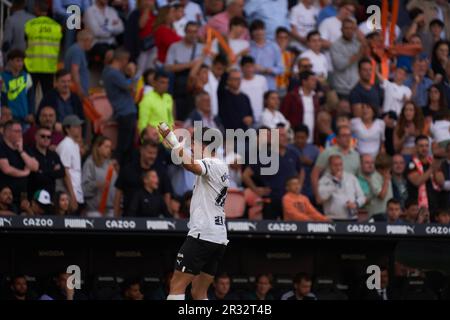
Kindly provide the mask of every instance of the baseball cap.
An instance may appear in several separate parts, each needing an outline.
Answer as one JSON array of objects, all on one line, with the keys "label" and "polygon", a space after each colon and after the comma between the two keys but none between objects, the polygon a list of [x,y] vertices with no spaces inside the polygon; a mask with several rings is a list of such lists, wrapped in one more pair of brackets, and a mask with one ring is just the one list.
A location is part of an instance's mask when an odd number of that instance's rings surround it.
[{"label": "baseball cap", "polygon": [[77,115],[69,115],[64,118],[62,125],[65,126],[78,126],[83,124],[84,122],[84,121],[80,119]]},{"label": "baseball cap", "polygon": [[35,192],[33,196],[33,200],[34,200],[41,205],[45,206],[49,206],[52,205],[51,197],[48,191],[44,190],[39,190]]}]

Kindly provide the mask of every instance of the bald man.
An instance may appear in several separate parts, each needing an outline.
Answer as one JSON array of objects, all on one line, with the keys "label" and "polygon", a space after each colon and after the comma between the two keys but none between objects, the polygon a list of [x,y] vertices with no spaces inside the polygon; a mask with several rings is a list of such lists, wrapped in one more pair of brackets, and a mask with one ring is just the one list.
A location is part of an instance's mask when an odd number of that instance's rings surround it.
[{"label": "bald man", "polygon": [[72,45],[67,51],[64,58],[65,69],[69,70],[71,74],[73,82],[75,86],[76,92],[80,97],[84,97],[88,94],[89,86],[89,73],[87,60],[86,55],[86,51],[90,50],[93,44],[93,35],[89,30],[85,29],[78,32],[77,37],[77,42]]}]

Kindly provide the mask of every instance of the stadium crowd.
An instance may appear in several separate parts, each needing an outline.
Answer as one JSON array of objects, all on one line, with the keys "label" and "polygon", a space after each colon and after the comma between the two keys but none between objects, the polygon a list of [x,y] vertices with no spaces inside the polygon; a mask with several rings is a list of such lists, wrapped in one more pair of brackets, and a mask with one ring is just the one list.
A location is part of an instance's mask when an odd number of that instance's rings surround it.
[{"label": "stadium crowd", "polygon": [[[192,129],[195,121],[214,129],[277,129],[279,134],[279,149],[275,152],[281,166],[275,175],[263,175],[264,161],[239,163],[245,154],[225,154],[230,164],[231,199],[225,209],[230,217],[308,221],[352,220],[421,223],[434,222],[448,224],[450,220],[450,71],[449,48],[450,4],[446,1],[399,1],[398,15],[391,13],[380,30],[366,12],[369,1],[207,0],[203,1],[129,0],[66,1],[62,0],[15,0],[5,24],[2,44],[3,68],[1,74],[0,215],[64,215],[121,217],[128,216],[188,218],[194,176],[173,164],[158,135],[156,125],[164,121],[174,128]],[[78,5],[82,13],[78,30],[72,26],[75,17],[66,10],[71,3]],[[271,136],[260,130],[258,138],[271,144]],[[243,202],[245,209],[236,213],[236,203]],[[108,107],[112,114],[102,118]]]}]

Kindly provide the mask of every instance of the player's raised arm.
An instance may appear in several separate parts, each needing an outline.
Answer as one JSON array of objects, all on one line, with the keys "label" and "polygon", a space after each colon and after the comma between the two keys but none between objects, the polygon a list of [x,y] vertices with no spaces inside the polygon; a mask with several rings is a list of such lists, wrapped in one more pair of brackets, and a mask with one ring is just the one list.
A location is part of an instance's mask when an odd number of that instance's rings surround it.
[{"label": "player's raised arm", "polygon": [[171,131],[167,124],[161,123],[158,127],[159,132],[164,139],[164,145],[175,152],[178,157],[181,158],[183,167],[187,170],[197,175],[204,175],[206,172],[206,167],[199,162],[194,160],[191,150],[184,147],[184,143],[180,143],[173,131]]}]

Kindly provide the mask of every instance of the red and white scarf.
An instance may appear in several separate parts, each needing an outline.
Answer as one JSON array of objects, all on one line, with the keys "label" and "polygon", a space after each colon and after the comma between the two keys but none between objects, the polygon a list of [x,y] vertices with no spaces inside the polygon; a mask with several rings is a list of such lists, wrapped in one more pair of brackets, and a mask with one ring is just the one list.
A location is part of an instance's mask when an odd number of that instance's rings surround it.
[{"label": "red and white scarf", "polygon": [[[418,187],[418,203],[419,207],[422,207],[429,208],[429,204],[426,186],[426,183],[424,183]],[[412,161],[417,169],[417,171],[420,175],[424,175],[424,170],[422,162],[416,157],[413,157]],[[440,187],[439,186],[436,182],[434,178],[434,175],[432,175],[432,185],[434,190],[439,191],[440,191]],[[432,157],[427,157],[427,162],[431,165],[432,161]]]}]

